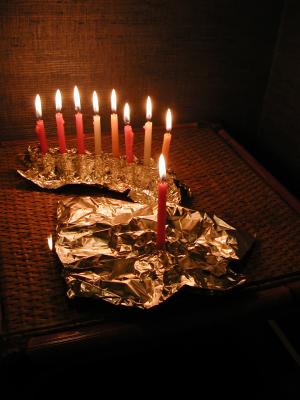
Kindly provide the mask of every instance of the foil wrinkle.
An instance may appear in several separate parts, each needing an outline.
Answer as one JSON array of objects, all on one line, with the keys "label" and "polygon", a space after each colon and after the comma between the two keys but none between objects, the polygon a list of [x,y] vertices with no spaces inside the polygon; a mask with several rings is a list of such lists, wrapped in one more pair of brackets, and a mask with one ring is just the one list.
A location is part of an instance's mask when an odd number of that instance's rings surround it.
[{"label": "foil wrinkle", "polygon": [[[57,189],[65,185],[76,184],[95,185],[101,188],[120,193],[124,193],[133,201],[144,203],[155,204],[157,197],[157,191],[158,171],[157,166],[152,159],[150,165],[146,166],[136,158],[134,163],[127,163],[125,157],[114,158],[111,153],[104,153],[97,155],[87,152],[83,155],[79,155],[76,149],[69,149],[66,154],[61,154],[58,148],[50,148],[47,154],[43,156],[38,146],[29,146],[26,153],[22,158],[21,163],[21,167],[17,172],[23,177],[33,182],[41,188],[50,189]],[[169,171],[167,175],[168,187],[168,201],[177,204],[181,203],[181,189],[186,189],[183,184],[179,185],[174,173]],[[189,190],[187,195],[190,196]]]},{"label": "foil wrinkle", "polygon": [[74,197],[59,201],[57,212],[57,235],[55,247],[58,256],[63,265],[63,274],[68,287],[68,298],[78,296],[100,298],[114,304],[148,309],[165,301],[185,285],[212,292],[223,292],[244,284],[246,280],[244,275],[233,271],[229,264],[232,261],[241,259],[252,245],[254,239],[247,234],[239,231],[216,216],[211,217],[207,214],[169,202],[167,209],[166,242],[164,250],[156,250],[156,235],[157,213],[156,205],[128,202],[112,198],[84,196],[86,197]]}]

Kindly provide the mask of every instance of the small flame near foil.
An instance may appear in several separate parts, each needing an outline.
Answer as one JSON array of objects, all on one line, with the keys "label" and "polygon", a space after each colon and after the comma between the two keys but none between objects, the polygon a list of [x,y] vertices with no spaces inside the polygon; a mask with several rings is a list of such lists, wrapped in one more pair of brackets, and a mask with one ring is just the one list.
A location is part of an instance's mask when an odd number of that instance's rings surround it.
[{"label": "small flame near foil", "polygon": [[161,154],[159,160],[159,175],[161,180],[165,180],[166,178],[166,167],[165,160],[163,154]]},{"label": "small flame near foil", "polygon": [[47,238],[48,246],[51,252],[53,249],[53,241],[52,234],[50,234]]}]

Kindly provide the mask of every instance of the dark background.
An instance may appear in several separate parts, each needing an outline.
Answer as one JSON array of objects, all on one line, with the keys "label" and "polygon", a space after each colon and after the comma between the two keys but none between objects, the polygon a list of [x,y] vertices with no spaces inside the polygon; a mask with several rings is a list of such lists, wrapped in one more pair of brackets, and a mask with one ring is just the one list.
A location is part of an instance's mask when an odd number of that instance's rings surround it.
[{"label": "dark background", "polygon": [[73,87],[76,83],[80,89],[86,132],[92,131],[92,117],[91,96],[94,89],[100,94],[102,122],[105,130],[109,129],[110,93],[113,86],[118,91],[119,113],[122,113],[124,101],[129,101],[132,113],[132,125],[140,130],[145,119],[145,99],[148,94],[152,96],[154,103],[154,124],[163,124],[166,108],[171,106],[176,123],[206,120],[221,123],[241,143],[245,146],[294,193],[298,195],[297,180],[299,173],[299,125],[300,115],[298,111],[300,80],[300,37],[299,18],[300,6],[298,0],[215,0],[182,1],[158,0],[115,0],[109,1],[71,0],[24,1],[0,1],[0,134],[2,139],[35,138],[34,127],[34,96],[40,92],[48,135],[55,134],[54,115],[54,95],[57,88],[61,89],[63,96],[63,108],[67,135],[74,135]]},{"label": "dark background", "polygon": [[[35,139],[35,122],[34,99],[37,93],[41,94],[45,122],[48,136],[55,136],[54,97],[57,88],[61,88],[67,137],[74,136],[73,88],[76,83],[79,87],[86,131],[92,132],[92,115],[91,96],[94,89],[98,90],[103,128],[109,130],[110,92],[113,87],[117,90],[120,115],[126,100],[131,104],[133,128],[141,130],[145,119],[145,101],[148,94],[152,97],[154,104],[153,122],[163,126],[166,108],[171,106],[176,123],[210,121],[223,124],[230,134],[243,145],[296,195],[300,194],[297,184],[300,171],[299,153],[300,135],[300,2],[296,0],[201,0],[194,1],[170,0],[68,0],[28,1],[0,0],[0,136],[2,140]],[[255,398],[259,392],[265,397],[295,398],[295,393],[299,393],[299,367],[284,349],[268,323],[264,321],[238,321],[227,326],[213,326],[201,332],[196,331],[172,341],[168,338],[160,344],[155,339],[140,346],[124,349],[115,358],[84,349],[79,358],[77,353],[64,358],[59,362],[41,369],[38,362],[32,366],[27,360],[4,367],[3,381],[11,392],[16,391],[31,398],[41,398],[50,391],[57,396],[63,385],[69,397],[79,390],[94,390],[101,396],[105,387],[130,393],[150,393],[157,397],[159,387],[163,384],[163,394],[183,393],[185,398],[193,389],[198,396],[206,393]],[[299,330],[296,317],[279,320],[299,353]],[[140,392],[135,385],[140,381],[145,387]],[[172,378],[166,377],[167,366]]]}]

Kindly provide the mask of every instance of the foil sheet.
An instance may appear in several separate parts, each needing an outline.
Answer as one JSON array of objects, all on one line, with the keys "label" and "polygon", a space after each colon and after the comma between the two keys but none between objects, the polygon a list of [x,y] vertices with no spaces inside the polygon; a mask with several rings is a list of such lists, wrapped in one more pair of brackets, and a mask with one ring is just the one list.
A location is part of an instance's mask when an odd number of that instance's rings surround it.
[{"label": "foil sheet", "polygon": [[[149,166],[145,166],[136,158],[134,163],[127,163],[125,157],[114,158],[110,153],[103,153],[99,155],[88,153],[79,156],[76,149],[69,149],[66,154],[60,154],[59,148],[50,148],[48,153],[43,157],[38,146],[29,146],[26,154],[21,159],[22,169],[18,169],[18,173],[25,178],[35,183],[40,187],[48,189],[56,189],[69,184],[77,184],[96,185],[101,188],[126,194],[133,201],[150,204],[155,204],[157,197],[157,191],[158,171],[157,166],[152,159]],[[168,188],[168,201],[177,204],[181,203],[181,196],[182,190],[185,195],[190,196],[190,190],[183,184],[179,184],[174,173],[169,170],[167,174]]]},{"label": "foil sheet", "polygon": [[110,198],[98,197],[73,197],[59,202],[57,213],[57,235],[55,246],[57,254],[63,265],[63,273],[68,289],[67,294],[70,299],[77,296],[101,298],[113,304],[143,308],[147,309],[160,304],[186,285],[211,292],[223,292],[244,284],[246,280],[244,275],[234,272],[229,265],[230,261],[241,259],[252,245],[253,239],[247,234],[239,231],[216,216],[211,217],[205,213],[168,203],[167,211],[166,244],[163,250],[156,250],[156,238],[157,208],[147,204],[133,203]]}]

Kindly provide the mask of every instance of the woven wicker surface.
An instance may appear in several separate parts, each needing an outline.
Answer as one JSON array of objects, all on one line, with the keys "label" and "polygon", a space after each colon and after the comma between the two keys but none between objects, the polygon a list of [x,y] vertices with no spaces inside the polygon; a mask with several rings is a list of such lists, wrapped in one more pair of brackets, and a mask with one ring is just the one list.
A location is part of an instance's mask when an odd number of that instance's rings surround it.
[{"label": "woven wicker surface", "polygon": [[[8,334],[33,330],[48,329],[101,318],[101,308],[97,308],[97,312],[86,307],[81,307],[67,299],[59,262],[54,254],[49,251],[47,243],[47,235],[55,233],[57,199],[70,195],[95,193],[95,189],[70,187],[54,191],[42,190],[16,173],[18,154],[23,154],[29,142],[4,142],[0,150],[1,198],[1,289],[3,316],[3,331]],[[257,237],[256,244],[241,267],[248,277],[248,285],[276,281],[300,273],[299,239],[300,233],[300,224],[299,217],[271,187],[261,178],[216,134],[208,128],[187,127],[174,129],[170,154],[171,166],[176,172],[179,179],[189,185],[193,192],[192,208],[203,209],[210,213],[215,213],[231,224],[244,229]],[[154,130],[154,155],[158,156],[161,144],[162,131]],[[137,156],[142,155],[143,132],[135,135]],[[110,135],[106,133],[103,137],[103,146],[105,151],[110,151]],[[92,150],[93,141],[91,135],[87,140],[87,147]],[[76,143],[69,140],[69,146]]]}]

